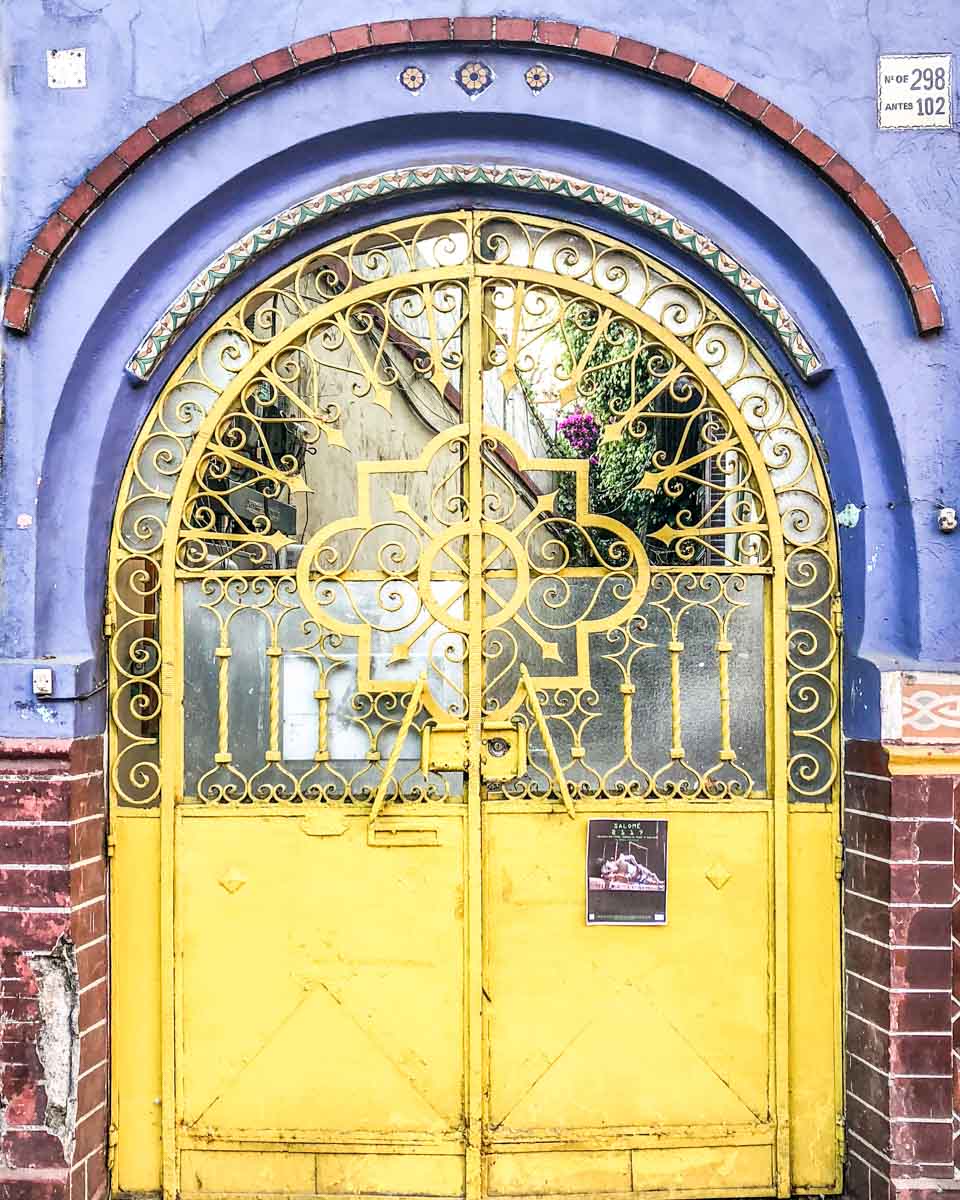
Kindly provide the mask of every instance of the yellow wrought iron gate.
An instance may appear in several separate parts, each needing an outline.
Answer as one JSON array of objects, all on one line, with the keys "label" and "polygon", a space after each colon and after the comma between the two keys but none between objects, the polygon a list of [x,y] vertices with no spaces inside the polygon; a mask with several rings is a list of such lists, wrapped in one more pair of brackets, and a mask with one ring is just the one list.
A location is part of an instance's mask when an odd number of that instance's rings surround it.
[{"label": "yellow wrought iron gate", "polygon": [[132,455],[116,517],[108,617],[111,634],[116,1188],[193,1195],[425,1196],[769,1195],[840,1188],[837,573],[829,501],[811,440],[786,388],[749,336],[708,297],[649,255],[587,229],[527,215],[485,211],[444,213],[383,225],[310,254],[255,289],[205,333],[163,391]]}]

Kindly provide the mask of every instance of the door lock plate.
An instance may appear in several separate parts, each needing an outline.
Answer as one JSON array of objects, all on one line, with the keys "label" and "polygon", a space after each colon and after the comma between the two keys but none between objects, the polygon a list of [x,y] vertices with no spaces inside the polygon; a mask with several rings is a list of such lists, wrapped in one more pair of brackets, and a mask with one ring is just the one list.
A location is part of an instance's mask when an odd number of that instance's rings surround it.
[{"label": "door lock plate", "polygon": [[[480,759],[482,777],[486,780],[503,781],[517,778],[525,773],[527,764],[527,739],[525,726],[511,723],[490,721],[482,724]],[[424,773],[465,771],[468,765],[467,731],[466,722],[425,724],[422,732],[421,755],[421,768]]]},{"label": "door lock plate", "polygon": [[432,772],[454,772],[467,770],[467,731],[465,722],[435,723],[426,722],[422,730],[421,753],[421,768],[424,774]]},{"label": "door lock plate", "polygon": [[505,781],[518,778],[526,772],[526,726],[504,722],[488,722],[481,726],[481,775],[487,781]]}]

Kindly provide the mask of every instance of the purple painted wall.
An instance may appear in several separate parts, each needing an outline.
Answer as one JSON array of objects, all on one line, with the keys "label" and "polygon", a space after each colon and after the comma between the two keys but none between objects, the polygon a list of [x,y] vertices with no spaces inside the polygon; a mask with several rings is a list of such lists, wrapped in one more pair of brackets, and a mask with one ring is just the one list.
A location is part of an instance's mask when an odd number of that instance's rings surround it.
[{"label": "purple painted wall", "polygon": [[[945,416],[959,390],[960,342],[954,325],[960,281],[956,131],[882,133],[875,128],[876,53],[945,51],[960,45],[960,6],[949,0],[918,6],[894,0],[786,0],[767,12],[753,0],[677,0],[659,8],[596,0],[588,7],[558,0],[548,15],[616,30],[702,60],[766,94],[830,141],[868,177],[899,215],[925,255],[946,311],[947,329],[935,338],[917,339],[904,293],[883,254],[839,198],[788,152],[693,95],[610,68],[528,51],[482,53],[497,74],[495,85],[472,101],[450,79],[465,52],[446,49],[362,60],[300,78],[220,114],[145,163],[92,221],[51,277],[29,338],[6,337],[0,610],[0,735],[53,736],[102,729],[100,626],[109,520],[130,443],[182,344],[148,387],[134,388],[122,366],[144,331],[189,278],[231,240],[290,201],[350,177],[417,162],[499,160],[561,169],[656,199],[727,246],[769,282],[809,331],[832,370],[815,386],[801,382],[760,324],[715,279],[697,277],[758,334],[805,406],[823,444],[837,507],[859,506],[858,524],[841,530],[848,639],[846,718],[849,736],[878,736],[878,667],[960,663],[953,562],[960,543],[937,532],[937,503],[960,503],[957,441]],[[345,15],[341,6],[276,0],[267,8],[222,0],[156,5],[48,0],[20,7],[5,33],[12,130],[5,261],[15,262],[63,193],[130,130],[213,76],[274,47],[350,21],[432,15],[410,4],[368,0]],[[203,314],[204,325],[258,278],[337,229],[387,216],[387,206],[345,217],[261,262]],[[48,90],[44,51],[72,46],[88,48],[88,88]],[[55,671],[55,697],[41,704],[30,695],[30,667],[47,654]],[[428,87],[413,97],[395,79],[408,57],[428,70]],[[555,80],[537,96],[523,83],[523,70],[537,59],[549,62]],[[690,263],[649,246],[690,274]]]}]

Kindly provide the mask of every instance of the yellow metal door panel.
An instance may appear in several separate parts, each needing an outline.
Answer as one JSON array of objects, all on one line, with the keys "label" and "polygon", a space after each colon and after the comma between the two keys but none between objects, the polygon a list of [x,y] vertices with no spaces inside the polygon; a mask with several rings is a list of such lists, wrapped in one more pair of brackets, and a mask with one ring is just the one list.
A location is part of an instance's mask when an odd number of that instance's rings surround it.
[{"label": "yellow metal door panel", "polygon": [[160,1187],[161,1012],[155,999],[159,994],[161,963],[159,936],[160,922],[160,821],[154,816],[139,814],[116,817],[112,825],[118,869],[111,870],[112,917],[111,921],[113,1074],[112,1079],[114,1121],[122,1123],[124,1136],[118,1147],[117,1178],[121,1190],[143,1193]]},{"label": "yellow metal door panel", "polygon": [[318,1153],[316,1157],[316,1186],[319,1193],[351,1195],[361,1194],[446,1197],[462,1195],[464,1186],[464,1163],[462,1153],[445,1155],[429,1154],[338,1154]]},{"label": "yellow metal door panel", "polygon": [[771,1189],[773,1182],[773,1167],[771,1146],[694,1146],[640,1149],[632,1151],[632,1173],[633,1187],[635,1191],[674,1190],[712,1193],[725,1190],[741,1196],[741,1189]]},{"label": "yellow metal door panel", "polygon": [[631,1189],[630,1151],[599,1151],[579,1152],[533,1151],[521,1153],[495,1152],[488,1165],[487,1188],[489,1196],[593,1195],[629,1193]]},{"label": "yellow metal door panel", "polygon": [[[586,818],[498,812],[487,806],[485,836],[490,1122],[494,1129],[573,1129],[602,1123],[607,1128],[728,1123],[743,1126],[768,1120],[769,1026],[769,938],[768,821],[765,812],[677,812],[669,817],[670,859],[666,926],[645,928],[585,925],[585,878]],[[729,876],[720,888],[706,877],[714,865]]]},{"label": "yellow metal door panel", "polygon": [[310,836],[297,817],[251,817],[220,812],[215,817],[181,816],[177,830],[178,919],[180,995],[190,999],[181,1009],[182,1122],[192,1131],[249,1132],[282,1140],[286,1131],[442,1131],[458,1126],[461,1113],[462,1059],[462,821],[458,813],[439,820],[438,846],[368,848],[365,817],[347,818],[342,836]]},{"label": "yellow metal door panel", "polygon": [[835,813],[818,807],[792,809],[789,816],[790,866],[789,870],[790,978],[790,1104],[792,1177],[795,1187],[827,1192],[838,1189],[841,1183],[837,1140],[843,1126],[837,1122],[842,1109],[842,1087],[838,1051],[841,1039],[839,995],[840,978],[839,907],[840,888],[836,871],[837,831]]},{"label": "yellow metal door panel", "polygon": [[315,1189],[315,1160],[312,1154],[302,1153],[196,1150],[183,1151],[181,1165],[181,1185],[184,1192],[217,1193],[245,1193],[262,1191],[312,1194]]}]

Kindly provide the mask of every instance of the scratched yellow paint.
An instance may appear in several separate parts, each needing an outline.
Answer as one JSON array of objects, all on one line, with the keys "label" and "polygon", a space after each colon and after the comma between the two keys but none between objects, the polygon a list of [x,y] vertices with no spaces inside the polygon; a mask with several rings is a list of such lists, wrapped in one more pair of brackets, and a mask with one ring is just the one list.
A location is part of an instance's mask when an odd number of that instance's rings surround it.
[{"label": "scratched yellow paint", "polygon": [[757,1190],[769,1191],[772,1167],[770,1147],[737,1145],[676,1148],[651,1148],[632,1151],[632,1185],[637,1191],[674,1189],[681,1185],[686,1190],[710,1191],[725,1187],[736,1189],[738,1195]]},{"label": "scratched yellow paint", "polygon": [[366,815],[346,819],[341,836],[308,836],[299,817],[254,819],[220,813],[215,818],[184,815],[178,823],[179,910],[180,1052],[189,1067],[182,1078],[181,1119],[185,1132],[218,1138],[243,1138],[250,1131],[270,1131],[275,1139],[384,1131],[422,1137],[455,1130],[460,1120],[462,1076],[462,817],[456,813],[440,818],[440,845],[427,848],[392,847],[374,854],[366,845]]},{"label": "scratched yellow paint", "polygon": [[488,1192],[493,1196],[560,1194],[593,1194],[630,1192],[631,1182],[630,1151],[597,1150],[556,1152],[543,1151],[518,1154],[493,1153],[488,1172]]},{"label": "scratched yellow paint", "polygon": [[838,1169],[838,1138],[844,1131],[837,1118],[842,1110],[841,1080],[836,1064],[842,1037],[841,1013],[836,990],[841,971],[839,942],[835,932],[840,926],[839,891],[835,868],[836,831],[834,814],[826,807],[794,808],[789,817],[790,861],[790,1095],[792,1175],[810,1192],[839,1192],[842,1182]]},{"label": "scratched yellow paint", "polygon": [[351,1194],[371,1193],[434,1196],[453,1196],[462,1193],[464,1182],[464,1167],[462,1154],[374,1154],[366,1153],[338,1154],[322,1153],[316,1155],[316,1175],[317,1189],[320,1193]]},{"label": "scratched yellow paint", "polygon": [[139,1192],[157,1188],[160,1177],[161,1057],[160,996],[161,962],[159,938],[160,916],[160,823],[155,815],[113,820],[114,863],[122,863],[125,869],[111,871],[112,1032],[113,1067],[112,1088],[113,1123],[123,1122],[125,1136],[118,1140],[115,1166],[126,1190]]},{"label": "scratched yellow paint", "polygon": [[[487,990],[489,997],[489,1121],[497,1136],[541,1135],[552,1129],[582,1129],[600,1124],[610,1129],[691,1125],[729,1125],[731,1138],[757,1127],[771,1130],[769,1083],[770,1029],[768,813],[676,812],[669,817],[670,860],[666,927],[586,926],[584,887],[568,885],[584,873],[588,813],[579,811],[576,818],[488,810],[485,827]],[[704,847],[709,847],[710,862],[723,861],[732,878],[718,891],[705,877]]]},{"label": "scratched yellow paint", "polygon": [[261,1190],[298,1193],[310,1193],[314,1191],[316,1173],[314,1156],[306,1153],[262,1152],[185,1151],[180,1165],[183,1191],[207,1193],[253,1192]]}]

